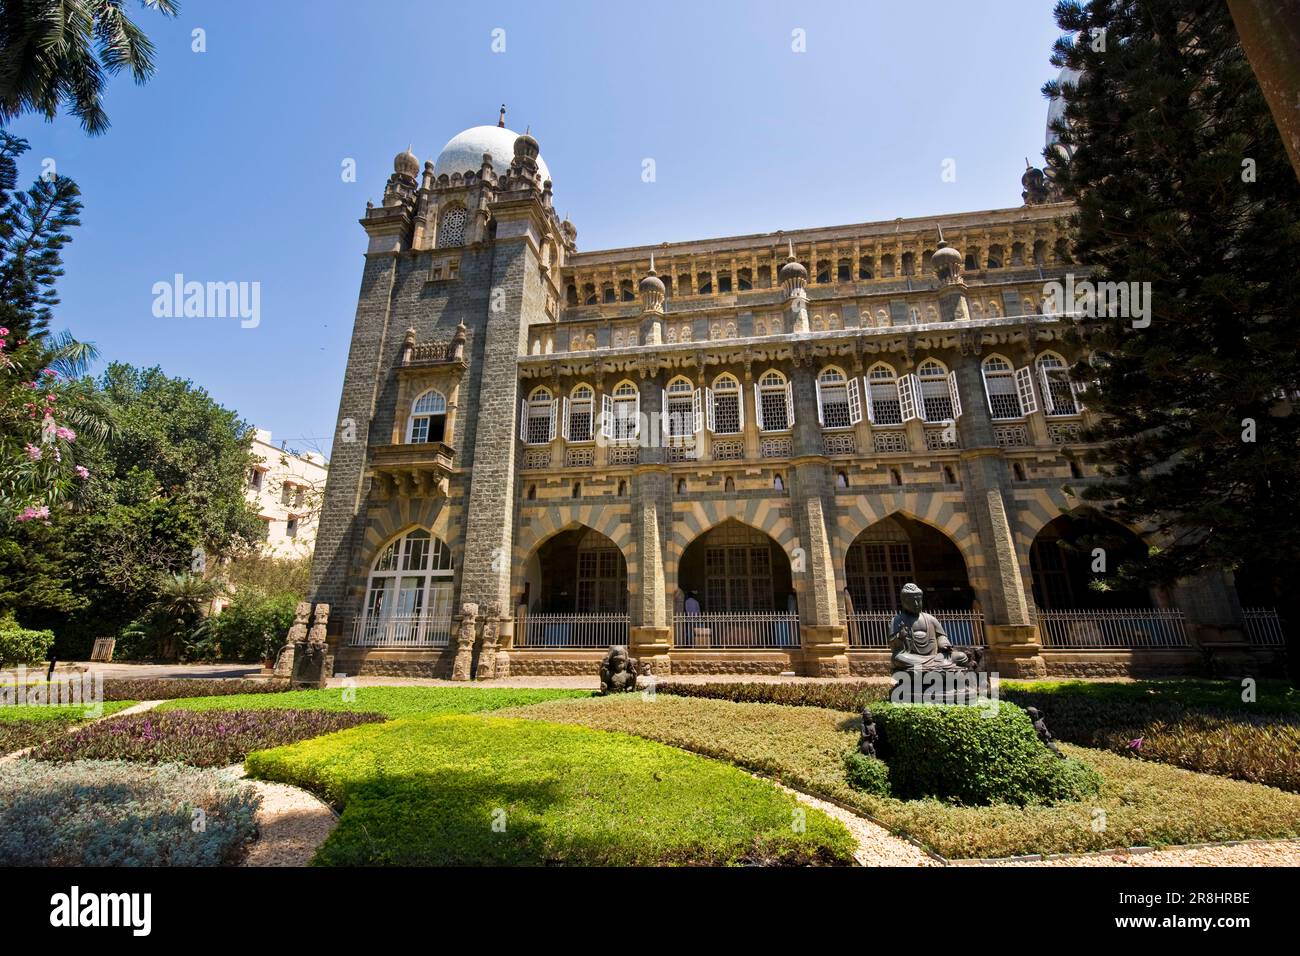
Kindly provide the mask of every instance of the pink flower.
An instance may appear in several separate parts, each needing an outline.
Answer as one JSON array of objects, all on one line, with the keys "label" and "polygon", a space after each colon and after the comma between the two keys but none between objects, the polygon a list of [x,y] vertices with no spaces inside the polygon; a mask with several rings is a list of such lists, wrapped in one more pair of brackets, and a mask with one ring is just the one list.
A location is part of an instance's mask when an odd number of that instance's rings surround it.
[{"label": "pink flower", "polygon": [[49,510],[48,506],[42,506],[38,507],[28,506],[17,518],[18,521],[28,521],[36,519],[46,520],[49,515]]},{"label": "pink flower", "polygon": [[48,377],[55,377],[57,373],[52,369],[46,369],[42,370],[42,374]]},{"label": "pink flower", "polygon": [[10,331],[7,327],[0,327],[0,336],[7,336]]},{"label": "pink flower", "polygon": [[1130,749],[1140,750],[1144,741],[1144,738],[1137,738],[1130,741],[1128,745]]},{"label": "pink flower", "polygon": [[89,471],[84,465],[76,465],[75,470],[76,474],[82,479],[89,479]]},{"label": "pink flower", "polygon": [[42,453],[40,448],[28,442],[24,447],[27,454],[30,460],[37,461],[41,459]]},{"label": "pink flower", "polygon": [[69,428],[60,426],[56,430],[56,434],[58,438],[70,442],[75,441],[76,437],[75,431]]}]

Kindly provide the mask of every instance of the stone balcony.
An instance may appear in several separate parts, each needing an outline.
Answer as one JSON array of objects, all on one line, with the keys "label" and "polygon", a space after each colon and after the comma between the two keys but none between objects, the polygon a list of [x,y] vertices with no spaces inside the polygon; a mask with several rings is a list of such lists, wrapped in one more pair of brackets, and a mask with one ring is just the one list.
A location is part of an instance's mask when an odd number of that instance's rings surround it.
[{"label": "stone balcony", "polygon": [[449,478],[455,469],[453,448],[442,442],[379,445],[371,448],[370,472],[373,478],[372,493],[380,497],[402,496],[423,497],[446,493]]}]

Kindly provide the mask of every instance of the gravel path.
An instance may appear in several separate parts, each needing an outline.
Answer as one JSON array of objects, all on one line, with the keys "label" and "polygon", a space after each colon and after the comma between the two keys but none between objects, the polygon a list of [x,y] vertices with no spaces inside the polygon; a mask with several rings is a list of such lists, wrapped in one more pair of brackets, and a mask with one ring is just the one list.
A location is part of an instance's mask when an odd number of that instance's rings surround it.
[{"label": "gravel path", "polygon": [[[240,865],[252,867],[295,867],[308,865],[317,850],[338,823],[338,817],[329,806],[307,791],[289,785],[255,780],[246,780],[262,799],[256,815],[259,835]],[[225,768],[233,779],[242,779],[247,776],[242,764]]]},{"label": "gravel path", "polygon": [[1088,867],[1142,867],[1183,866],[1202,867],[1242,866],[1300,866],[1300,840],[1265,841],[1197,847],[1187,847],[1145,852],[1102,854],[1062,857],[1037,861],[1008,861],[985,865],[1011,866]]},{"label": "gravel path", "polygon": [[859,866],[937,866],[942,864],[915,845],[891,834],[888,830],[835,804],[797,791],[769,778],[759,777],[792,795],[801,803],[822,811],[843,824],[857,842],[858,848],[853,855]]}]

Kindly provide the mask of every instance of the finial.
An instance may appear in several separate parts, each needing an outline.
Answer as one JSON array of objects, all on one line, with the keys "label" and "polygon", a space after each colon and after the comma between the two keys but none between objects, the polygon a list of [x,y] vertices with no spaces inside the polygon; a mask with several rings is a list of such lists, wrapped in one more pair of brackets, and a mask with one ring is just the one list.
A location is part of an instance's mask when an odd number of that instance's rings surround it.
[{"label": "finial", "polygon": [[936,226],[938,233],[938,240],[941,244],[944,241],[941,224]]},{"label": "finial", "polygon": [[654,261],[654,254],[655,253],[651,252],[650,257],[650,266],[649,270],[650,274],[655,274]]},{"label": "finial", "polygon": [[529,135],[530,133],[530,128],[531,130],[530,124],[526,126],[525,135]]},{"label": "finial", "polygon": [[497,124],[499,128],[505,128],[506,105],[503,103],[500,108],[499,119]]},{"label": "finial", "polygon": [[795,254],[794,252],[792,239],[788,239],[789,247],[789,257],[791,260],[795,260]]}]

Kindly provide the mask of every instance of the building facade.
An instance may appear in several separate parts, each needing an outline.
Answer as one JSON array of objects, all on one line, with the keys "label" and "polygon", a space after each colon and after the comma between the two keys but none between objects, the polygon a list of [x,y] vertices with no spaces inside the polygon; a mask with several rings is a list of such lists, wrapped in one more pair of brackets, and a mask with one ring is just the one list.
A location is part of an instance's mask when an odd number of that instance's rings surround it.
[{"label": "building facade", "polygon": [[573,224],[558,217],[537,141],[499,126],[466,129],[424,168],[410,151],[398,155],[381,201],[360,220],[369,240],[313,569],[313,599],[329,603],[337,672],[449,676],[467,639],[473,652],[458,676],[593,672],[609,644],[626,643],[652,673],[886,673],[885,630],[902,583],[917,581],[955,642],[985,644],[994,667],[1008,675],[1233,672],[1266,665],[1279,650],[1238,602],[1230,576],[1213,575],[1164,592],[1129,594],[1095,588],[1128,549],[1146,547],[1141,533],[1081,513],[1080,489],[1096,477],[1080,438],[1091,413],[1067,369],[1077,359],[1079,319],[1044,301],[1048,283],[1087,271],[1068,259],[1063,220],[1070,211],[1031,169],[1023,207],[580,253]]},{"label": "building facade", "polygon": [[257,428],[251,450],[257,460],[248,474],[246,496],[257,512],[264,526],[262,550],[265,555],[284,558],[301,558],[311,555],[315,546],[320,512],[327,480],[328,466],[323,456],[316,453],[290,451],[284,442],[273,444],[271,431]]}]

